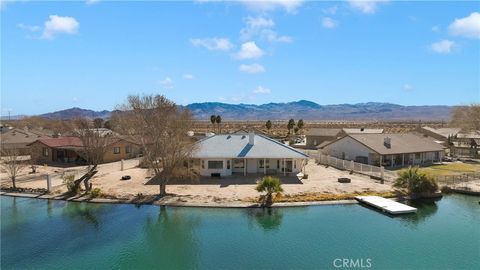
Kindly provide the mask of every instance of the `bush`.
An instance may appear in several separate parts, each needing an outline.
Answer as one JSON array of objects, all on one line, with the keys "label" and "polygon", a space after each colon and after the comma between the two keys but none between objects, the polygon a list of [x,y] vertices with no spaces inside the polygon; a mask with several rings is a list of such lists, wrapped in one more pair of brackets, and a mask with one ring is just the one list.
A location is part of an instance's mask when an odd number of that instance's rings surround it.
[{"label": "bush", "polygon": [[408,169],[403,171],[399,173],[399,176],[393,185],[396,187],[408,189],[407,190],[409,194],[422,193],[433,193],[438,190],[438,186],[436,182],[433,178],[428,176],[424,173],[418,171],[419,167],[409,167]]},{"label": "bush", "polygon": [[73,175],[67,175],[63,176],[63,183],[66,184],[66,185],[68,192],[72,193],[77,194],[79,190],[75,186],[75,176]]},{"label": "bush", "polygon": [[102,195],[101,189],[99,188],[95,188],[90,192],[90,196],[94,198],[99,197],[101,195]]}]

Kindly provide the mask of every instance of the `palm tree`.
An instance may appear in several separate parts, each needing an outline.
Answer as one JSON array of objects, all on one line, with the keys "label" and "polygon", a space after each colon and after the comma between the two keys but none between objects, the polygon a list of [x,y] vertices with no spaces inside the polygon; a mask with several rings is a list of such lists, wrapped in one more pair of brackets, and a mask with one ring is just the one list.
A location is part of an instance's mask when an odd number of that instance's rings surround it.
[{"label": "palm tree", "polygon": [[210,118],[210,120],[213,126],[215,125],[216,121],[216,116],[215,115],[211,115]]},{"label": "palm tree", "polygon": [[438,186],[435,180],[424,173],[418,171],[419,169],[417,166],[412,168],[411,166],[406,170],[400,172],[398,177],[394,184],[394,187],[406,188],[409,194],[422,193],[433,193],[438,190]]},{"label": "palm tree", "polygon": [[268,120],[265,125],[268,131],[270,131],[270,130],[272,127],[272,122],[269,120]]},{"label": "palm tree", "polygon": [[218,133],[221,133],[220,126],[220,124],[222,120],[220,115],[217,115],[215,121],[217,123],[218,127]]},{"label": "palm tree", "polygon": [[255,189],[259,192],[266,192],[262,205],[267,207],[271,206],[273,202],[272,195],[274,193],[279,193],[283,191],[282,184],[279,178],[271,176],[264,176],[258,183]]},{"label": "palm tree", "polygon": [[295,123],[294,119],[290,119],[288,122],[287,126],[288,132],[289,135],[291,133],[291,129],[293,129],[295,125]]}]

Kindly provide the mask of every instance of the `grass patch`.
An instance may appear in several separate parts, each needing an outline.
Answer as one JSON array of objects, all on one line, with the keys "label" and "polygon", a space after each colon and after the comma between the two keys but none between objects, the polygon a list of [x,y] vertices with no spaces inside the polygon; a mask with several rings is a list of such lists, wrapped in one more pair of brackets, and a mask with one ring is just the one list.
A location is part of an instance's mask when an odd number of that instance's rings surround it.
[{"label": "grass patch", "polygon": [[[371,192],[349,193],[341,194],[319,193],[303,193],[291,195],[279,194],[273,198],[273,203],[290,202],[301,202],[324,201],[347,200],[352,199],[356,196],[371,196],[392,197],[396,197],[400,195],[405,195],[402,193],[397,192],[391,191],[393,192]],[[246,201],[251,202],[259,203],[261,199],[257,198],[247,198]]]},{"label": "grass patch", "polygon": [[[438,165],[434,165],[427,167],[423,167],[419,169],[419,171],[428,175],[432,177],[443,176],[456,175],[460,175],[465,173],[469,173],[480,172],[480,164],[472,164],[456,162],[452,163]],[[399,173],[402,171],[407,170],[406,168],[396,171]]]}]

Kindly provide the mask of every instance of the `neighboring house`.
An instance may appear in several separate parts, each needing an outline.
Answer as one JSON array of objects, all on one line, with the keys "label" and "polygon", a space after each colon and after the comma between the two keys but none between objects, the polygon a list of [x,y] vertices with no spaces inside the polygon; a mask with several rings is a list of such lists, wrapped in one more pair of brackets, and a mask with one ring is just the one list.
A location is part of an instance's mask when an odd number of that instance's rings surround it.
[{"label": "neighboring house", "polygon": [[20,155],[30,155],[30,149],[28,145],[37,140],[43,137],[43,136],[33,133],[29,131],[16,128],[11,128],[0,134],[0,146],[2,151],[9,149],[16,149]]},{"label": "neighboring house", "polygon": [[[31,150],[32,160],[39,164],[60,163],[75,163],[80,164],[85,163],[84,150],[83,143],[79,137],[59,137],[55,138],[45,138],[39,139],[30,144]],[[134,142],[124,138],[115,138],[117,137],[109,139],[103,158],[104,163],[112,162],[136,157],[141,153],[140,146]]]},{"label": "neighboring house", "polygon": [[192,166],[203,176],[219,175],[223,176],[235,174],[239,174],[244,175],[252,173],[271,174],[284,174],[297,173],[301,172],[308,159],[308,156],[297,150],[268,137],[251,132],[244,134],[224,134],[207,137],[199,141],[195,145],[195,149],[193,156]]},{"label": "neighboring house", "polygon": [[378,134],[383,133],[383,129],[378,129],[356,128],[345,128],[341,129],[329,128],[310,128],[306,133],[306,146],[309,148],[316,148],[321,149],[327,144],[337,139],[349,134]]},{"label": "neighboring house", "polygon": [[306,142],[306,147],[309,148],[315,148],[320,145],[323,144],[331,142],[341,137],[340,133],[343,131],[341,129],[327,128],[310,128],[305,132]]},{"label": "neighboring house", "polygon": [[428,126],[424,126],[416,130],[424,136],[432,138],[436,142],[448,148],[449,154],[452,156],[468,157],[472,157],[476,158],[480,155],[479,151],[480,149],[480,131],[473,132],[467,133],[463,133],[460,128],[440,128],[436,129]]},{"label": "neighboring house", "polygon": [[388,167],[397,167],[411,165],[425,165],[442,160],[444,153],[444,147],[430,139],[410,133],[403,134],[350,134],[328,144],[323,148],[322,153],[328,155],[347,160],[352,160],[361,163],[379,166],[380,165]]}]

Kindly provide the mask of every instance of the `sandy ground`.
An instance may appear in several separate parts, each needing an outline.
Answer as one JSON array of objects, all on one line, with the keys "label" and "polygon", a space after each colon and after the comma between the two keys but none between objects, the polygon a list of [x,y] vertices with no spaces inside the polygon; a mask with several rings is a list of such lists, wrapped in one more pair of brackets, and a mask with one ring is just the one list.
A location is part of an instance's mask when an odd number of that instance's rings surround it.
[{"label": "sandy ground", "polygon": [[[296,176],[279,176],[283,184],[284,194],[289,195],[312,193],[338,194],[368,192],[384,192],[393,191],[391,183],[387,182],[383,184],[366,176],[344,172],[331,167],[326,168],[322,165],[316,165],[312,159],[305,168],[309,179],[300,179]],[[254,175],[235,175],[219,179],[207,177],[191,182],[183,183],[172,183],[167,186],[167,192],[175,195],[176,200],[182,201],[207,203],[208,202],[233,202],[258,198],[259,194],[255,189],[256,183],[264,174]],[[134,168],[121,171],[112,166],[105,166],[99,169],[99,173],[92,179],[93,186],[101,189],[104,194],[112,195],[118,198],[131,198],[140,193],[144,195],[155,195],[159,193],[159,185],[145,185],[152,175],[146,169]],[[62,173],[63,168],[42,167],[35,176],[24,173],[17,182],[17,187],[46,188],[45,173]],[[57,193],[65,192],[66,188],[57,177],[54,183]],[[8,186],[10,183],[5,174],[0,173],[2,186]],[[352,182],[343,184],[336,181],[340,177],[346,177],[351,178]],[[131,175],[131,180],[120,180],[123,175]]]}]

